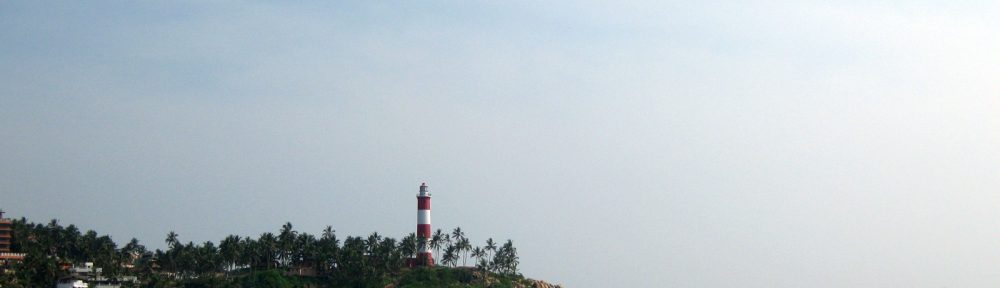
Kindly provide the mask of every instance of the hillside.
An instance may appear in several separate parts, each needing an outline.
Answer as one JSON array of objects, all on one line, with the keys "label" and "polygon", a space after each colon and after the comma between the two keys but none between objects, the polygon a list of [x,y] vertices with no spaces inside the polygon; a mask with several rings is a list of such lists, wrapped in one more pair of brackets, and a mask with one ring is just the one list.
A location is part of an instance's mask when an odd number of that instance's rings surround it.
[{"label": "hillside", "polygon": [[[257,237],[229,235],[216,244],[208,241],[199,244],[180,241],[180,234],[170,231],[165,238],[168,249],[148,250],[135,238],[121,247],[108,236],[89,230],[85,232],[73,225],[61,226],[56,219],[44,224],[30,222],[23,218],[12,220],[11,249],[26,254],[24,260],[0,264],[0,287],[51,287],[57,280],[69,277],[80,277],[89,283],[119,284],[125,287],[454,287],[559,287],[544,282],[523,278],[518,271],[519,257],[512,241],[495,242],[489,237],[482,246],[474,246],[458,226],[449,234],[439,229],[429,238],[417,238],[413,232],[398,240],[374,232],[366,237],[348,236],[341,241],[329,225],[319,237],[294,230],[291,223],[284,224],[278,233],[266,232]],[[439,265],[431,268],[410,268],[420,247],[427,247],[438,255]]]},{"label": "hillside", "polygon": [[336,287],[406,288],[435,287],[452,287],[459,288],[470,287],[550,288],[563,287],[543,281],[525,278],[519,275],[502,275],[469,267],[460,267],[454,268],[441,266],[430,268],[404,269],[394,274],[378,279],[359,277],[343,277],[337,278],[292,276],[277,270],[260,271],[224,278],[215,277],[181,280],[167,280],[151,283],[151,287],[271,287],[280,288],[303,287],[317,288]]},{"label": "hillside", "polygon": [[543,281],[526,278],[520,275],[512,276],[506,276],[498,274],[467,267],[452,268],[444,267],[436,267],[432,268],[420,268],[404,272],[399,278],[387,287],[499,287],[515,287],[548,288],[563,287],[560,285],[554,285]]}]

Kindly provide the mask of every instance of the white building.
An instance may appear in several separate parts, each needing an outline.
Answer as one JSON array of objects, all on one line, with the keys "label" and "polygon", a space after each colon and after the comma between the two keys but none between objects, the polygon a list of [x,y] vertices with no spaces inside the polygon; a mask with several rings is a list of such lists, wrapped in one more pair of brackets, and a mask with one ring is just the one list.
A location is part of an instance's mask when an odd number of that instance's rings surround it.
[{"label": "white building", "polygon": [[83,280],[87,280],[83,277],[77,276],[70,276],[62,278],[57,281],[56,288],[89,288],[88,284]]},{"label": "white building", "polygon": [[118,277],[114,279],[109,278],[102,275],[103,269],[99,267],[95,267],[93,262],[87,262],[80,266],[72,267],[69,271],[75,278],[80,280],[84,286],[56,286],[58,287],[75,288],[79,287],[96,288],[118,288],[122,286],[122,283],[136,283],[138,280],[136,276],[128,276]]}]

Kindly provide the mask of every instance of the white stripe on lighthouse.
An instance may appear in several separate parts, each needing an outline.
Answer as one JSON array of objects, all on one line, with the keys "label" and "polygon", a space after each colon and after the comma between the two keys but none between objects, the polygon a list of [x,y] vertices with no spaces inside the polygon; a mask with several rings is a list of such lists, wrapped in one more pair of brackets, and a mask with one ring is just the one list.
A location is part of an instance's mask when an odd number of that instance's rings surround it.
[{"label": "white stripe on lighthouse", "polygon": [[418,210],[418,224],[431,224],[431,219],[430,210]]}]

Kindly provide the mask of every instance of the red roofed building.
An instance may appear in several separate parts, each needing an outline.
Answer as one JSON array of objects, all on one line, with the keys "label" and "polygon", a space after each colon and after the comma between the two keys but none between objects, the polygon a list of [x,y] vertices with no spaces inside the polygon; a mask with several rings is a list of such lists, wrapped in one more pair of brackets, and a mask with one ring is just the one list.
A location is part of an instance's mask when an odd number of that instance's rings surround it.
[{"label": "red roofed building", "polygon": [[11,219],[3,218],[4,211],[0,210],[0,264],[5,264],[10,261],[20,261],[24,259],[25,254],[21,253],[12,253],[11,248],[11,244],[13,233],[13,222]]}]

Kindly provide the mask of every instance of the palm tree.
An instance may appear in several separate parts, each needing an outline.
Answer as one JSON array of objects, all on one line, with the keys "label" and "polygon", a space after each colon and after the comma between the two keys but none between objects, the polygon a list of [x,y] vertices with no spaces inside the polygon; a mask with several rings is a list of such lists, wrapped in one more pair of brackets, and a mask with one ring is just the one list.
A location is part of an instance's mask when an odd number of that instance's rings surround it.
[{"label": "palm tree", "polygon": [[451,264],[454,268],[456,261],[455,246],[449,245],[449,246],[445,248],[445,252],[441,262],[446,265],[447,265]]},{"label": "palm tree", "polygon": [[366,251],[368,255],[374,255],[375,253],[376,248],[383,237],[376,232],[373,232],[373,233],[369,235],[368,240],[365,242],[366,246]]},{"label": "palm tree", "polygon": [[210,275],[219,271],[222,267],[223,260],[220,256],[219,250],[211,241],[207,241],[199,247],[195,247],[193,251],[195,262],[193,268],[194,268],[193,275]]},{"label": "palm tree", "polygon": [[167,236],[168,237],[164,240],[168,246],[168,248],[172,248],[178,244],[179,244],[178,237],[179,235],[173,231],[170,231]]},{"label": "palm tree", "polygon": [[321,238],[318,243],[319,247],[321,262],[320,260],[319,271],[325,271],[331,269],[337,265],[337,260],[339,257],[339,241],[335,235],[335,231],[331,226],[327,226],[324,230]]},{"label": "palm tree", "polygon": [[239,253],[239,259],[240,265],[246,265],[252,272],[254,268],[258,266],[259,262],[259,251],[257,247],[258,246],[257,242],[253,238],[249,236],[241,239],[239,243],[240,252]]},{"label": "palm tree", "polygon": [[360,237],[349,236],[344,239],[337,266],[337,269],[340,274],[353,276],[364,275],[369,269],[368,258],[364,255],[366,248],[365,240]]},{"label": "palm tree", "polygon": [[235,269],[236,264],[240,256],[240,237],[236,235],[229,235],[220,242],[219,249],[220,255],[226,265],[225,273],[227,278],[228,278],[230,272]]},{"label": "palm tree", "polygon": [[471,256],[479,262],[478,260],[483,259],[481,258],[485,255],[485,251],[483,248],[476,246],[471,252]]},{"label": "palm tree", "polygon": [[471,249],[472,247],[469,240],[466,238],[462,237],[457,243],[458,249],[461,253],[463,258],[463,266],[466,266],[466,260],[468,253]]},{"label": "palm tree", "polygon": [[118,258],[117,257],[117,250],[116,245],[110,237],[111,236],[103,235],[96,238],[93,244],[93,253],[91,257],[93,257],[95,265],[104,268],[103,272],[107,273],[106,276],[115,277],[120,267]]},{"label": "palm tree", "polygon": [[177,260],[176,267],[177,271],[183,280],[190,276],[192,272],[196,270],[196,250],[194,246],[193,242],[189,241],[189,243],[182,245],[177,245],[175,251],[176,249],[177,256],[175,256]]},{"label": "palm tree", "polygon": [[377,245],[374,256],[374,264],[376,265],[377,273],[382,274],[386,272],[394,272],[397,267],[402,266],[400,253],[397,247],[397,242],[394,238],[388,237],[384,237]]},{"label": "palm tree", "polygon": [[443,243],[446,247],[448,246],[452,246],[452,240],[449,234],[444,234],[444,243]]},{"label": "palm tree", "polygon": [[[168,250],[166,252],[167,260],[168,260],[165,266],[169,267],[168,271],[171,272],[176,273],[176,263],[177,249],[180,245],[178,239],[179,235],[173,231],[169,231],[165,241],[168,246]],[[86,245],[83,246],[86,247]]]},{"label": "palm tree", "polygon": [[514,248],[511,240],[506,240],[508,241],[498,249],[496,254],[493,258],[490,265],[492,269],[499,273],[507,275],[517,275],[517,266],[519,263],[519,259],[517,255],[516,248]]},{"label": "palm tree", "polygon": [[335,238],[335,233],[336,231],[329,225],[327,225],[324,229],[322,235],[321,234],[321,239],[324,239]]},{"label": "palm tree", "polygon": [[278,244],[277,240],[273,234],[269,232],[264,232],[259,238],[257,242],[257,246],[259,253],[258,255],[262,257],[260,262],[264,262],[266,269],[270,269],[272,264],[274,264],[277,252],[278,252]]},{"label": "palm tree", "polygon": [[442,248],[444,238],[444,234],[441,229],[437,229],[436,231],[431,238],[430,243],[431,247],[435,252],[435,258],[438,258],[440,249]]},{"label": "palm tree", "polygon": [[[466,245],[463,244],[463,240],[467,242],[468,241],[463,239],[465,239],[465,234],[460,227],[455,227],[451,234],[452,238],[456,244],[456,254],[464,254],[466,250]],[[465,265],[465,261],[463,256],[463,266]]]},{"label": "palm tree", "polygon": [[61,253],[60,245],[63,241],[63,236],[61,232],[62,228],[58,223],[58,219],[52,219],[49,223],[45,228],[47,230],[46,237],[49,243],[46,243],[48,255],[57,255]]},{"label": "palm tree", "polygon": [[292,260],[292,264],[297,265],[301,265],[303,264],[316,266],[319,261],[320,257],[319,249],[316,238],[312,235],[307,233],[302,233],[296,238],[294,251]]},{"label": "palm tree", "polygon": [[67,248],[66,254],[61,256],[67,257],[70,262],[80,262],[84,260],[82,254],[82,250],[79,244],[81,236],[79,229],[75,225],[69,224],[64,230],[64,234],[65,234],[63,238]]},{"label": "palm tree", "polygon": [[456,242],[463,238],[464,238],[465,234],[461,229],[460,227],[456,227],[453,231],[451,235],[452,235],[452,238],[456,240]]},{"label": "palm tree", "polygon": [[401,239],[399,249],[403,256],[408,258],[412,258],[416,253],[418,248],[417,246],[417,242],[415,233],[411,233]]},{"label": "palm tree", "polygon": [[288,266],[291,256],[296,235],[296,231],[292,230],[293,226],[290,222],[286,222],[282,227],[278,236],[278,243],[279,251],[278,256],[280,263],[284,266]]},{"label": "palm tree", "polygon": [[497,247],[496,244],[491,237],[486,242],[485,250],[486,249],[488,253],[489,251],[489,257],[491,261],[493,257],[493,253],[496,251]]}]

